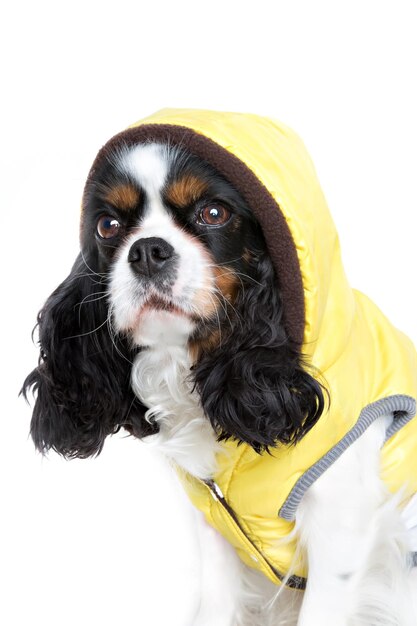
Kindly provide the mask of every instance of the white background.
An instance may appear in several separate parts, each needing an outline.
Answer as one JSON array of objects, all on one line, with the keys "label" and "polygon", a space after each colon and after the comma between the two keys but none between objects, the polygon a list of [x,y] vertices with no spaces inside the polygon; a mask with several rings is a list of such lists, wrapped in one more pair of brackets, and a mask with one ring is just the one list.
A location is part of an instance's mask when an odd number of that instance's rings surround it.
[{"label": "white background", "polygon": [[1,191],[1,407],[1,544],[0,623],[9,625],[156,625],[185,626],[192,623],[199,562],[188,503],[166,466],[138,442],[120,436],[110,439],[98,460],[65,462],[54,456],[42,460],[27,437],[31,410],[16,397],[24,377],[37,363],[37,350],[29,338],[37,311],[51,291],[66,276],[77,253],[79,205],[85,177],[98,148],[115,133],[136,120],[166,106],[245,111],[274,116],[299,131],[311,153],[341,236],[346,268],[352,284],[370,295],[396,324],[416,340],[416,302],[417,106],[416,83],[417,46],[416,1],[281,1],[140,2],[8,2],[1,6]]}]

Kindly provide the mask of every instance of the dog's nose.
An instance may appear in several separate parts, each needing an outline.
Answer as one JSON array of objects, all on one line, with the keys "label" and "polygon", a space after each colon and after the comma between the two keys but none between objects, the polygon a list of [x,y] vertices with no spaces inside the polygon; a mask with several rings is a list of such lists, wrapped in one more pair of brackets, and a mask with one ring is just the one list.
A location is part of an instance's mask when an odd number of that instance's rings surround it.
[{"label": "dog's nose", "polygon": [[128,257],[128,261],[131,265],[132,269],[138,274],[150,277],[161,270],[174,253],[174,248],[168,242],[161,238],[153,237],[140,239],[134,242],[129,251]]}]

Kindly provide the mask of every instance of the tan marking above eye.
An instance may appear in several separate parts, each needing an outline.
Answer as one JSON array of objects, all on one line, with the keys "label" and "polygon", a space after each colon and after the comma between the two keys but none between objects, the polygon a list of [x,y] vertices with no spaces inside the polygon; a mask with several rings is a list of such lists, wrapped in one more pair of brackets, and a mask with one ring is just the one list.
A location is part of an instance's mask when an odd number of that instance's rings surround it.
[{"label": "tan marking above eye", "polygon": [[133,185],[127,184],[120,184],[108,190],[103,199],[114,207],[124,210],[132,210],[138,205],[140,198],[140,193]]},{"label": "tan marking above eye", "polygon": [[167,201],[180,208],[184,208],[194,203],[203,196],[203,195],[207,190],[207,183],[194,175],[190,174],[186,174],[181,178],[175,181],[169,185],[165,193]]}]

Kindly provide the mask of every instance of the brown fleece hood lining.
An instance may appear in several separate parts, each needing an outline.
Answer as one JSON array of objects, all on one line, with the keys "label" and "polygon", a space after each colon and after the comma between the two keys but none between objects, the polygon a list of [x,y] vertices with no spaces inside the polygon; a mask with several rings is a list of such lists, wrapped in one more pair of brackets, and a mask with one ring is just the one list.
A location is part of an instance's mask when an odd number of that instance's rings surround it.
[{"label": "brown fleece hood lining", "polygon": [[206,161],[221,173],[239,192],[250,207],[260,224],[276,271],[283,300],[284,313],[283,317],[285,327],[290,337],[300,347],[303,340],[305,320],[303,286],[300,268],[295,245],[287,223],[278,205],[267,189],[243,161],[207,137],[187,127],[167,124],[146,124],[130,128],[116,135],[105,144],[98,153],[88,176],[86,186],[94,176],[95,172],[118,146],[125,145],[130,146],[153,141],[162,143],[166,142],[186,149],[191,153]]}]

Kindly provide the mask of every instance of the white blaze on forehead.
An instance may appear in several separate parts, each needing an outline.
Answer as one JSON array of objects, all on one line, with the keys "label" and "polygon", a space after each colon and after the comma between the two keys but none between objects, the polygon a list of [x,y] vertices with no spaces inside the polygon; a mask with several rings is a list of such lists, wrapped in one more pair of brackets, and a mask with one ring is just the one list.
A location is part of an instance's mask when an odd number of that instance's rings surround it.
[{"label": "white blaze on forehead", "polygon": [[151,144],[139,145],[129,150],[122,155],[119,163],[119,167],[133,178],[145,191],[149,199],[153,199],[159,196],[160,191],[165,183],[168,172],[169,164],[168,151],[163,145],[151,143]]},{"label": "white blaze on forehead", "polygon": [[152,144],[139,145],[123,153],[119,159],[118,167],[136,181],[145,192],[146,200],[143,217],[140,224],[141,232],[141,237],[160,237],[166,239],[172,246],[169,235],[174,229],[178,230],[174,222],[167,212],[162,202],[161,191],[164,186],[175,151],[161,144],[152,143]]}]

